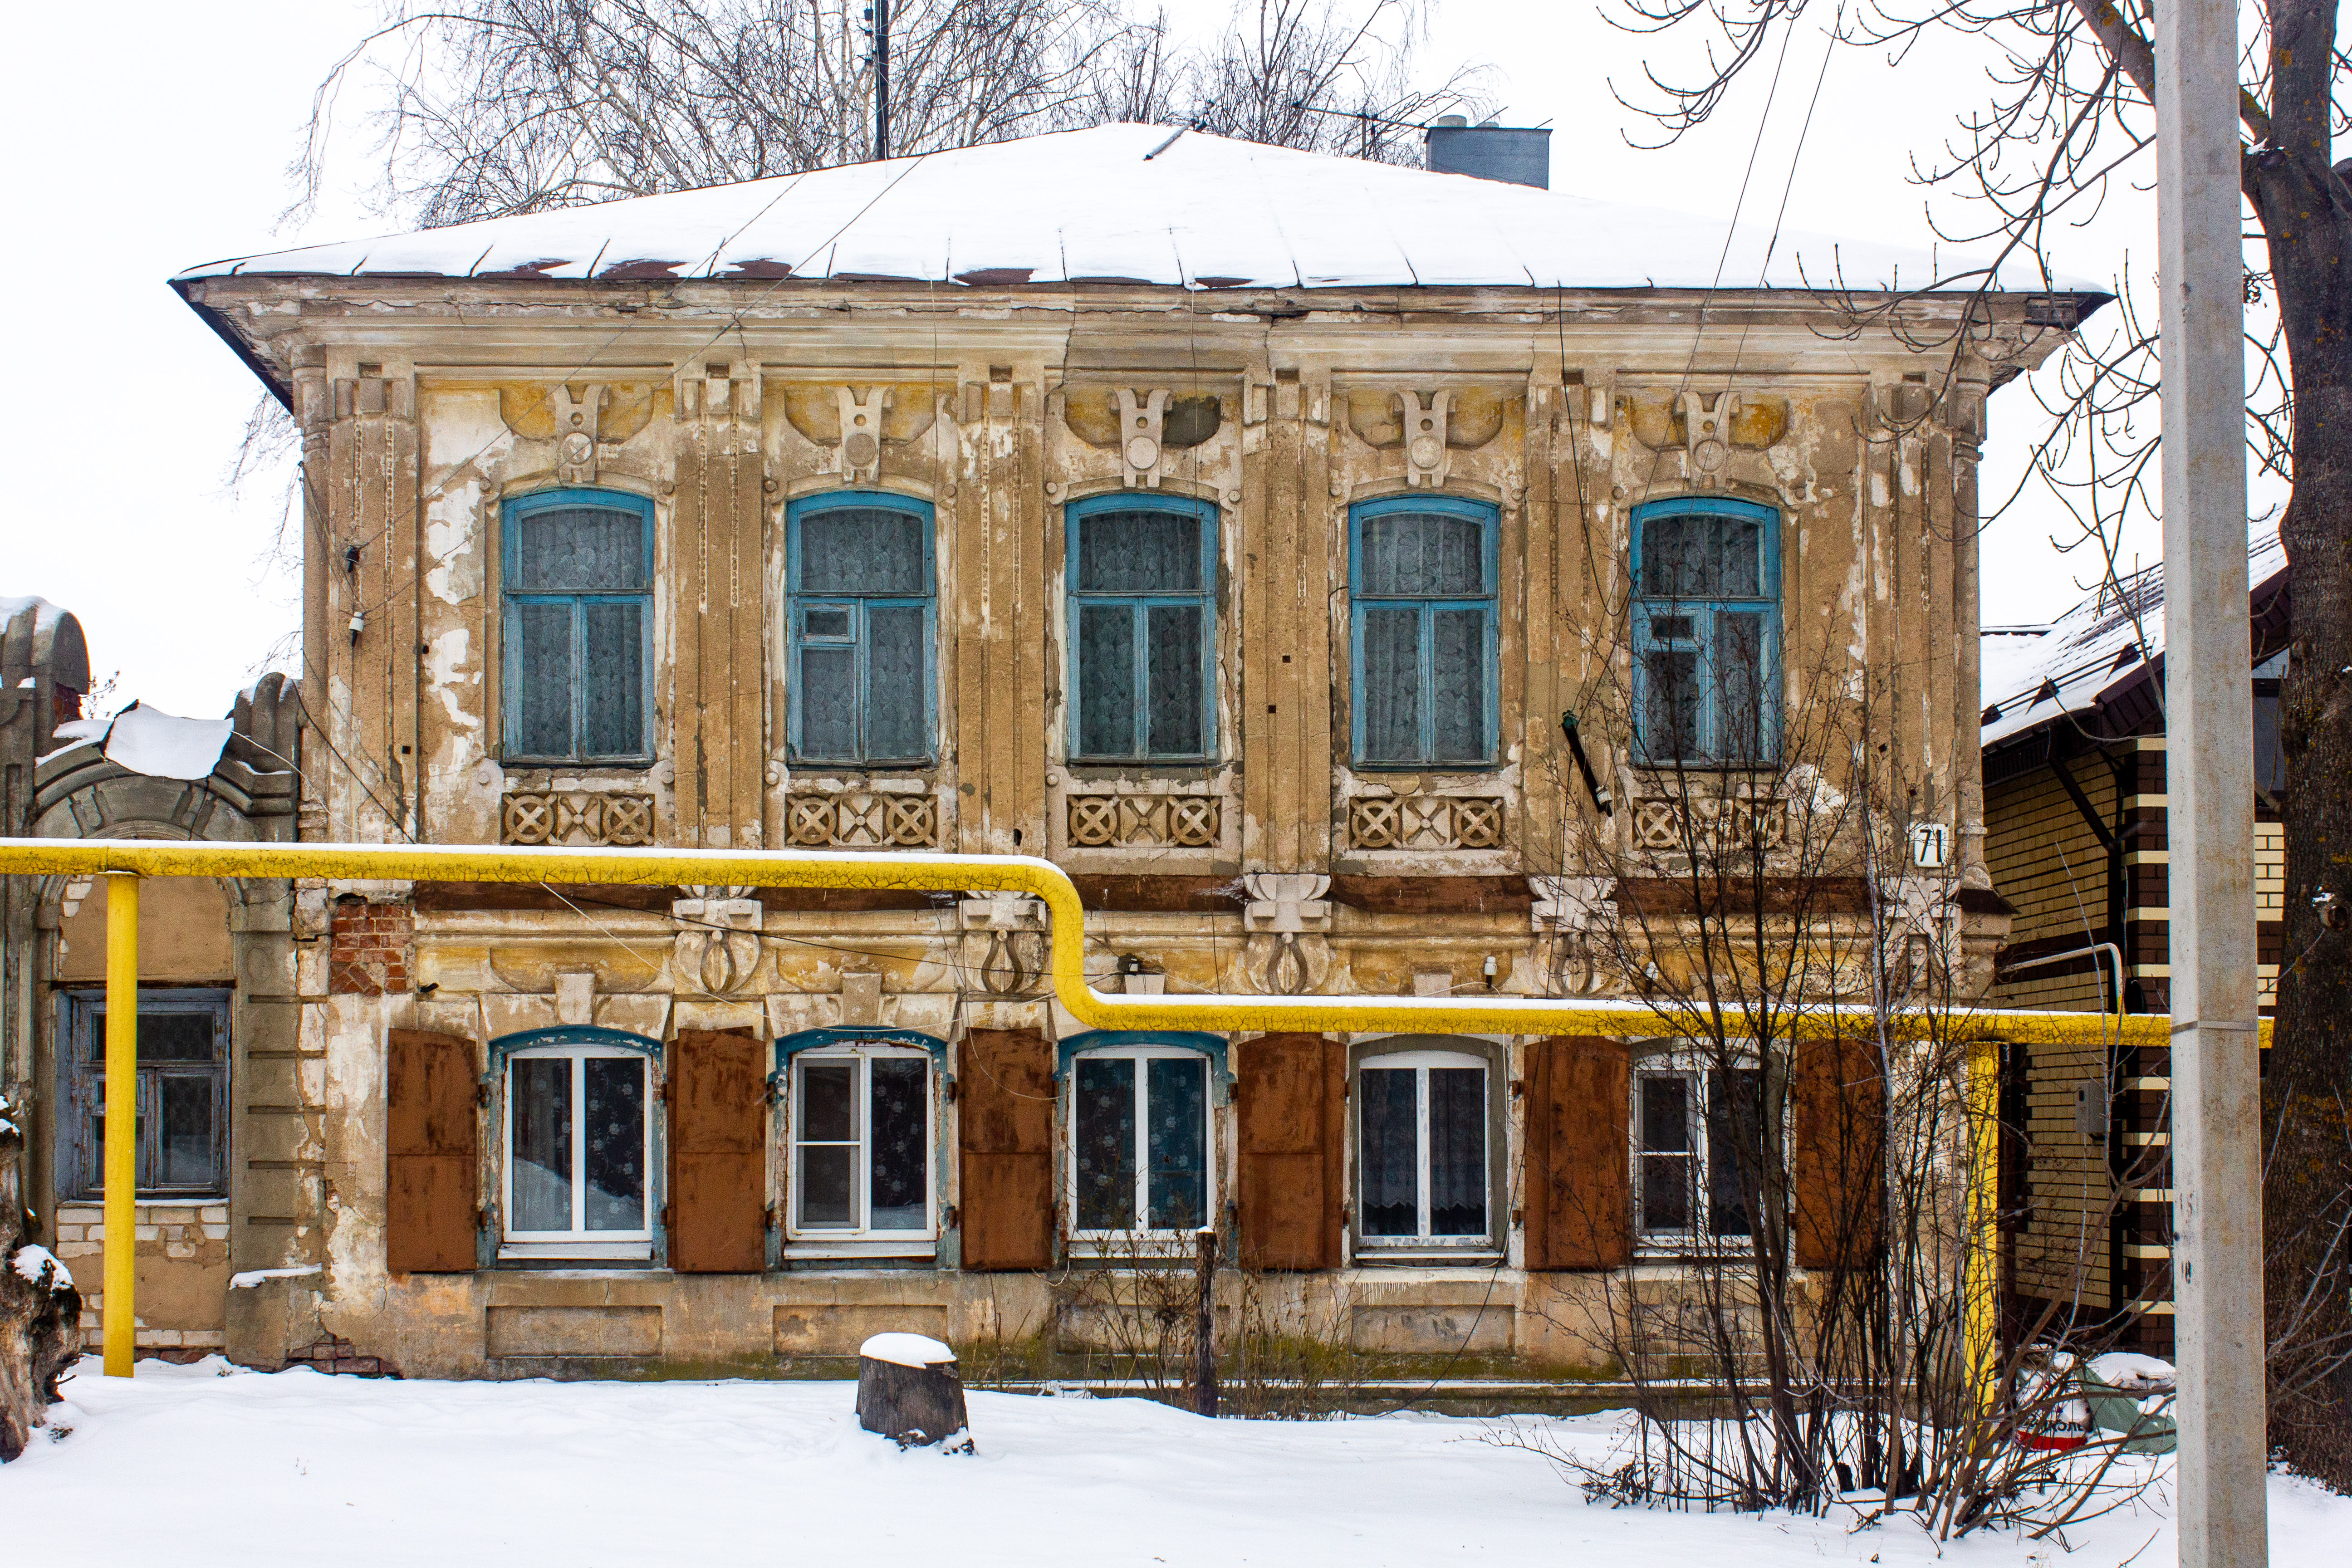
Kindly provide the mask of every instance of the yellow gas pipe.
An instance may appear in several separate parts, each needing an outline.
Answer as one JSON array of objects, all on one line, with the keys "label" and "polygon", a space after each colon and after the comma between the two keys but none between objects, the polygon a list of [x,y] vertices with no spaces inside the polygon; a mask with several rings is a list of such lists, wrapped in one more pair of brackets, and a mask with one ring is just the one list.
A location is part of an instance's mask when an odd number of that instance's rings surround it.
[{"label": "yellow gas pipe", "polygon": [[[1643,1003],[1525,997],[1108,995],[1092,990],[1085,975],[1085,910],[1074,883],[1052,862],[1030,857],[654,848],[278,844],[0,838],[0,874],[108,875],[111,890],[109,923],[104,1341],[109,1374],[128,1374],[133,1342],[132,1251],[134,1246],[137,959],[137,878],[169,876],[636,885],[723,885],[1018,893],[1039,899],[1050,913],[1050,973],[1056,1000],[1083,1022],[1100,1029],[1196,1029],[1215,1032],[1444,1032],[1672,1037],[1687,1033],[1686,1020]],[[1942,1018],[1921,1011],[1890,1021],[1899,1039],[1959,1028],[1977,1037],[2053,1044],[2101,1037],[2118,1024],[2108,1015],[1990,1010]],[[1879,1029],[1882,1021],[1867,1009],[1820,1007],[1780,1021],[1780,1033],[1819,1038]],[[2120,1021],[2125,1041],[2168,1043],[2168,1019],[2135,1015]]]},{"label": "yellow gas pipe", "polygon": [[137,1066],[140,876],[117,872],[107,877],[107,1002],[104,1048],[106,1089],[103,1131],[103,1364],[107,1376],[131,1376],[135,1347],[134,1308],[138,1088]]}]

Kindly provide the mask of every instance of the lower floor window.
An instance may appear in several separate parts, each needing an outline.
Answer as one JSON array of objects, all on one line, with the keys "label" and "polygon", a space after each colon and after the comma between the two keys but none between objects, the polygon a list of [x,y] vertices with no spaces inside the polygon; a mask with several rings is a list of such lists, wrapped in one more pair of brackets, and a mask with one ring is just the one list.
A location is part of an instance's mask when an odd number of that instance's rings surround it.
[{"label": "lower floor window", "polygon": [[508,1239],[523,1243],[650,1243],[651,1236],[646,1177],[651,1163],[648,1059],[640,1054],[611,1047],[563,1047],[519,1051],[508,1060],[507,1215]]},{"label": "lower floor window", "polygon": [[1636,1197],[1638,1226],[1645,1239],[1666,1241],[1702,1236],[1745,1237],[1753,1235],[1765,1146],[1763,1074],[1753,1068],[1646,1071],[1636,1077],[1637,1176]]},{"label": "lower floor window", "polygon": [[793,1057],[793,1232],[842,1239],[871,1235],[883,1239],[930,1233],[932,1177],[930,1169],[931,1067],[929,1052],[912,1047],[876,1047],[846,1051],[808,1050]]},{"label": "lower floor window", "polygon": [[1485,1242],[1491,1237],[1487,1195],[1487,1067],[1480,1058],[1465,1053],[1416,1049],[1368,1058],[1359,1070],[1360,1202],[1360,1232],[1367,1244]]},{"label": "lower floor window", "polygon": [[[226,991],[192,990],[142,991],[138,1001],[134,1141],[137,1194],[142,1197],[192,1197],[221,1194],[226,1191],[229,1000]],[[68,995],[67,999],[67,1054],[69,1060],[70,1137],[60,1181],[67,1196],[93,1198],[102,1195],[104,1182],[107,1012],[103,994]]]},{"label": "lower floor window", "polygon": [[1072,1186],[1076,1232],[1098,1236],[1192,1230],[1210,1222],[1213,1200],[1209,1137],[1210,1061],[1199,1053],[1174,1047],[1110,1047],[1079,1056],[1073,1066],[1071,1133]]}]

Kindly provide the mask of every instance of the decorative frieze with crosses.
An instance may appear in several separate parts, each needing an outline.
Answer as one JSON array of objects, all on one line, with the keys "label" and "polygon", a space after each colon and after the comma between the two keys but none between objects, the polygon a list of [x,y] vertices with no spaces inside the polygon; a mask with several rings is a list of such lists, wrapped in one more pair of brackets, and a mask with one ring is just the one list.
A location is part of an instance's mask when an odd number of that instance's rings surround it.
[{"label": "decorative frieze with crosses", "polygon": [[1505,814],[1502,797],[1422,795],[1360,797],[1349,803],[1349,841],[1357,850],[1455,850],[1500,848],[1504,842]]},{"label": "decorative frieze with crosses", "polygon": [[654,842],[655,804],[652,795],[574,791],[514,792],[503,796],[500,817],[501,842],[526,845],[624,846],[645,845]]},{"label": "decorative frieze with crosses", "polygon": [[786,798],[786,832],[789,842],[803,847],[838,848],[938,847],[940,834],[940,814],[935,797],[929,794],[901,794],[847,790],[837,794],[793,794]]},{"label": "decorative frieze with crosses", "polygon": [[1755,847],[1772,852],[1785,847],[1789,813],[1785,802],[1776,798],[1726,797],[1694,794],[1686,798],[1650,797],[1635,799],[1632,821],[1633,846],[1637,850],[1682,852],[1692,850],[1736,852]]},{"label": "decorative frieze with crosses", "polygon": [[1219,796],[1201,795],[1072,795],[1066,797],[1067,839],[1072,847],[1213,847],[1219,843],[1222,830],[1222,802]]}]

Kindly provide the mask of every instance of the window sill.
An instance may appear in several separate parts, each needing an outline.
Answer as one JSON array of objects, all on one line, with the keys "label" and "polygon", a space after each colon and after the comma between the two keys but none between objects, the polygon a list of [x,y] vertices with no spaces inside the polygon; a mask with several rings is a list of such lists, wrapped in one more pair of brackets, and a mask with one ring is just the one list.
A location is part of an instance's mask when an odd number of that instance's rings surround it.
[{"label": "window sill", "polygon": [[620,1242],[508,1242],[500,1245],[497,1257],[499,1262],[651,1262],[654,1244],[648,1240]]},{"label": "window sill", "polygon": [[938,1244],[934,1238],[912,1237],[906,1240],[788,1240],[782,1251],[785,1260],[845,1260],[881,1258],[935,1260]]},{"label": "window sill", "polygon": [[648,755],[637,757],[613,757],[573,759],[511,756],[499,758],[498,763],[502,771],[527,770],[548,772],[584,772],[642,773],[652,770],[658,759]]},{"label": "window sill", "polygon": [[1497,761],[1469,762],[1456,761],[1434,762],[1407,762],[1355,760],[1349,764],[1352,772],[1366,774],[1403,774],[1428,775],[1440,780],[1448,778],[1484,779],[1500,772],[1505,764]]},{"label": "window sill", "polygon": [[1358,1248],[1352,1260],[1359,1267],[1457,1267],[1490,1268],[1504,1262],[1506,1255],[1502,1250],[1488,1245],[1475,1248],[1392,1247]]}]

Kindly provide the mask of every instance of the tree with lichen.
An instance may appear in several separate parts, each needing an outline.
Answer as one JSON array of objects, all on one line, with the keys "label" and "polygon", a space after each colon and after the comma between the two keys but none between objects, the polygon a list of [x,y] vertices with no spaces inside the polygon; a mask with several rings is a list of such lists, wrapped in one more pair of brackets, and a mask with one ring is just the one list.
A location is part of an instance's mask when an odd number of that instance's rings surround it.
[{"label": "tree with lichen", "polygon": [[68,1271],[47,1250],[28,1241],[32,1218],[24,1205],[19,1178],[26,1139],[8,1100],[0,1095],[0,1463],[21,1455],[57,1397],[59,1382],[80,1350],[80,1298]]}]

